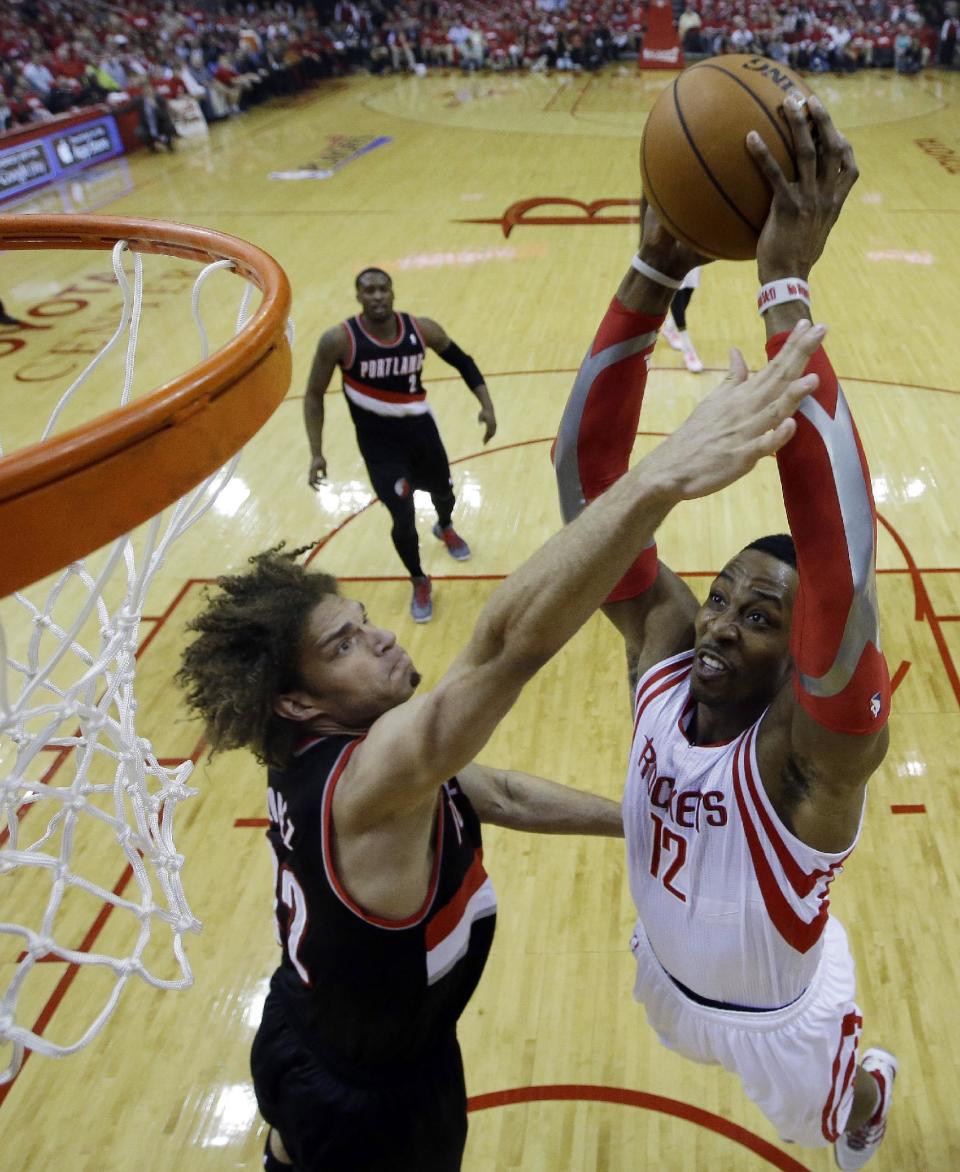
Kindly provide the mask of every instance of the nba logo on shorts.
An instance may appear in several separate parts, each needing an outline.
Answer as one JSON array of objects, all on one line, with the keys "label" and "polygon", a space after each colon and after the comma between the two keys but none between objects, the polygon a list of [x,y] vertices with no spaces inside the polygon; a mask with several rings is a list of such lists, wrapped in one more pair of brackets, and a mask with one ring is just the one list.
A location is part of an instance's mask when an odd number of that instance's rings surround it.
[{"label": "nba logo on shorts", "polygon": [[877,718],[880,714],[882,702],[880,691],[873,694],[870,700],[870,708],[872,717]]},{"label": "nba logo on shorts", "polygon": [[404,499],[410,495],[411,489],[410,485],[406,478],[399,478],[394,485],[394,490],[397,496]]}]

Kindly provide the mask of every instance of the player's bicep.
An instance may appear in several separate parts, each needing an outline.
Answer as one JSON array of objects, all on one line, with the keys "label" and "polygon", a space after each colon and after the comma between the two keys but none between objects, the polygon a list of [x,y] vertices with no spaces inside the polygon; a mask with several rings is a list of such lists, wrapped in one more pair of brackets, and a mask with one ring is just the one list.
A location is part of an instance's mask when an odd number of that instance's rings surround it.
[{"label": "player's bicep", "polygon": [[417,316],[416,322],[425,344],[436,352],[441,353],[449,346],[451,340],[441,325],[432,319]]},{"label": "player's bicep", "polygon": [[332,378],[337,365],[346,358],[347,346],[344,331],[339,326],[326,332],[320,339],[311,368],[308,384],[308,394],[321,395],[325,392]]},{"label": "player's bicep", "polygon": [[502,772],[472,762],[457,771],[457,780],[482,823],[501,824],[508,804]]},{"label": "player's bicep", "polygon": [[641,674],[654,664],[693,646],[694,621],[699,604],[687,583],[661,562],[656,579],[647,591],[632,598],[605,604],[602,611],[623,636],[631,668]]},{"label": "player's bicep", "polygon": [[856,790],[866,781],[882,762],[889,744],[889,733],[886,724],[878,732],[867,734],[849,734],[834,731],[817,722],[791,694],[792,704],[790,735],[791,750],[799,760],[809,762],[814,775],[821,784],[836,792]]},{"label": "player's bicep", "polygon": [[817,722],[805,709],[798,699],[792,678],[785,683],[764,717],[759,734],[757,749],[761,775],[772,779],[780,777],[787,763],[802,776],[807,793],[828,791],[836,796],[855,795],[881,763],[886,753],[889,741],[887,725],[871,734],[851,734],[834,731]]}]

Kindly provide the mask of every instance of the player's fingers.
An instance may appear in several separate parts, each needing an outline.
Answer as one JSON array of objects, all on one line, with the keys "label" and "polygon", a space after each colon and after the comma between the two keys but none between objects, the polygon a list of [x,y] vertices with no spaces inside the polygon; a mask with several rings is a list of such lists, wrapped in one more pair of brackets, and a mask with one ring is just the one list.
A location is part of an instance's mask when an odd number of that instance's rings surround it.
[{"label": "player's fingers", "polygon": [[795,419],[789,417],[781,422],[777,427],[767,432],[758,443],[758,457],[766,455],[773,455],[788,443],[795,433],[797,425]]},{"label": "player's fingers", "polygon": [[[804,400],[817,389],[819,382],[818,376],[811,374],[790,383],[781,395],[769,407],[763,418],[764,425],[761,437],[765,442],[782,433],[783,424],[793,418]],[[777,450],[787,441],[783,439],[770,449],[771,452]]]},{"label": "player's fingers", "polygon": [[769,365],[769,369],[774,373],[779,380],[791,380],[801,375],[809,359],[821,344],[828,328],[822,324],[814,326],[806,319],[801,319],[793,328],[785,344]]},{"label": "player's fingers", "polygon": [[810,373],[790,383],[779,400],[778,408],[783,416],[792,416],[808,396],[816,392],[819,386],[819,376],[814,373]]},{"label": "player's fingers", "polygon": [[807,102],[807,107],[811,119],[816,129],[816,137],[821,156],[825,159],[830,156],[834,156],[838,162],[844,140],[837,130],[827,110],[816,96],[811,95]]},{"label": "player's fingers", "polygon": [[859,170],[851,144],[844,138],[840,158],[840,167],[838,185],[841,194],[844,199],[859,178]]},{"label": "player's fingers", "polygon": [[827,196],[840,196],[838,201],[841,205],[857,177],[857,171],[852,149],[844,136],[837,130],[824,106],[815,96],[809,99],[810,114],[816,126],[817,144],[822,189]]},{"label": "player's fingers", "polygon": [[787,342],[778,354],[752,381],[753,385],[745,389],[748,397],[743,401],[748,417],[751,412],[757,412],[765,430],[774,426],[776,418],[784,418],[793,412],[805,396],[815,390],[818,384],[817,375],[804,375],[804,369],[824,336],[825,327],[811,327],[809,322],[801,321],[796,326]]},{"label": "player's fingers", "polygon": [[736,385],[742,383],[748,377],[749,371],[741,351],[734,346],[730,351],[730,362],[728,370],[728,378]]},{"label": "player's fingers", "polygon": [[799,379],[792,380],[785,386],[778,380],[775,397],[759,403],[751,414],[747,416],[745,426],[754,436],[761,437],[777,429],[782,422],[794,414],[804,399],[817,388],[819,379],[812,374]]},{"label": "player's fingers", "polygon": [[761,137],[756,131],[750,131],[746,137],[746,147],[751,156],[775,194],[785,190],[788,185],[785,177],[779,165],[774,158]]},{"label": "player's fingers", "polygon": [[807,116],[808,102],[798,95],[789,95],[783,103],[784,112],[792,134],[798,174],[801,185],[809,189],[816,182],[817,172],[817,151],[812,132]]}]

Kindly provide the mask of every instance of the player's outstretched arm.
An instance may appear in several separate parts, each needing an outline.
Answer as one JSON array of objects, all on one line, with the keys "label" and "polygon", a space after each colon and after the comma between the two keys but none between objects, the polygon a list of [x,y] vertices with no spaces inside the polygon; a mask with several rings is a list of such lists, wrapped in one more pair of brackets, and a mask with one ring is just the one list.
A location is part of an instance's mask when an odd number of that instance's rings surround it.
[{"label": "player's outstretched arm", "polygon": [[[672,237],[642,200],[640,249],[624,276],[577,374],[562,417],[553,455],[562,517],[568,523],[627,471],[640,420],[650,358],[673,295],[688,271],[707,261]],[[653,539],[610,593],[603,611],[624,636],[632,682],[646,667],[690,645],[696,601],[687,584],[659,561]]]},{"label": "player's outstretched arm", "polygon": [[[803,780],[804,797],[789,815],[796,834],[821,850],[842,850],[852,841],[860,816],[863,785],[886,753],[890,687],[880,643],[875,574],[877,523],[869,471],[853,418],[824,349],[816,349],[807,369],[819,377],[818,392],[800,406],[796,435],[777,457],[786,511],[797,550],[799,583],[790,641],[796,668],[793,689],[778,697],[761,732],[758,749],[763,776],[777,779],[786,764]],[[858,175],[852,150],[815,98],[809,108],[816,130],[816,141],[800,106],[786,109],[798,153],[798,178],[789,184],[761,143],[747,144],[774,190],[772,210],[759,242],[758,267],[763,289],[773,288],[766,317],[768,355],[777,354],[795,317],[809,312],[809,305],[791,290],[791,282],[805,282]]]},{"label": "player's outstretched arm", "polygon": [[310,487],[316,490],[327,474],[327,466],[323,451],[324,397],[337,365],[347,358],[347,339],[343,327],[338,325],[325,332],[320,339],[313,361],[304,398],[304,420],[311,453],[311,462],[308,480]]},{"label": "player's outstretched arm", "polygon": [[798,377],[825,333],[805,322],[798,324],[780,353],[762,371],[733,385],[724,384],[701,402],[684,424],[502,583],[485,606],[468,646],[432,691],[410,700],[377,719],[351,763],[351,788],[357,804],[376,821],[435,799],[435,786],[475,759],[526,683],[572,636],[601,604],[671,509],[682,500],[708,495],[744,475],[761,457],[777,451],[793,435],[795,407],[816,387],[816,376]]},{"label": "player's outstretched arm", "polygon": [[512,829],[551,834],[583,834],[623,838],[622,808],[619,802],[520,771],[497,769],[474,762],[459,771],[456,777],[482,821]]}]

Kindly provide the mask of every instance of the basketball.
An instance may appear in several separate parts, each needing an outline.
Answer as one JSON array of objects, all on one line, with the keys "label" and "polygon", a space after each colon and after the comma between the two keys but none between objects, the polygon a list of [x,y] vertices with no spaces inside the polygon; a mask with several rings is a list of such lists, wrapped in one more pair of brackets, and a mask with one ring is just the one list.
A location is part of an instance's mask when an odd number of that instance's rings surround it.
[{"label": "basketball", "polygon": [[745,146],[746,135],[752,130],[758,132],[789,180],[797,178],[792,135],[782,106],[790,96],[810,97],[812,91],[794,72],[766,58],[749,55],[730,55],[708,59],[688,67],[659,95],[648,117],[642,139],[640,155],[643,190],[650,205],[673,235],[708,258],[743,260],[755,257],[759,235],[771,204],[771,189]]}]

